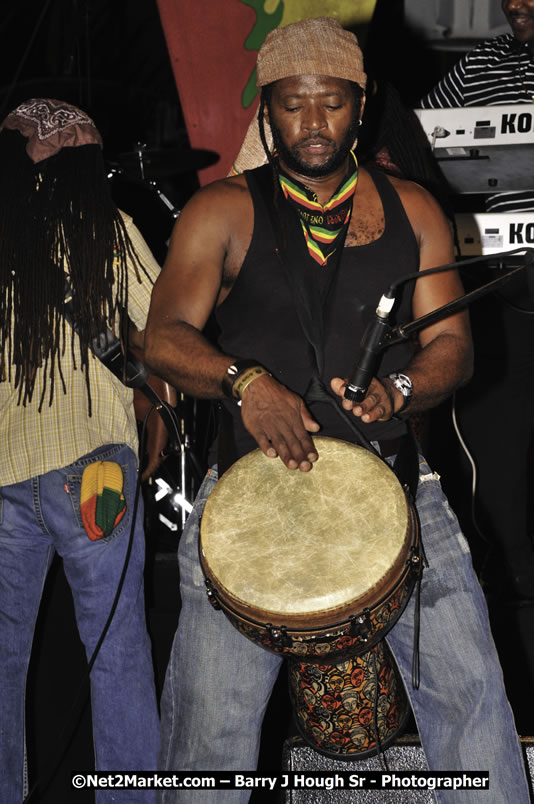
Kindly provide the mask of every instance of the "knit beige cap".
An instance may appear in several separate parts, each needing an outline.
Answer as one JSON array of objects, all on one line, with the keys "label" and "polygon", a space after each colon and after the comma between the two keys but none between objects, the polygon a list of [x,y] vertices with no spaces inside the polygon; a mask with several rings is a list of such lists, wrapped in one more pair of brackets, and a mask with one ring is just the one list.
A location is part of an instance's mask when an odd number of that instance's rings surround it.
[{"label": "knit beige cap", "polygon": [[[275,81],[295,75],[322,75],[349,80],[356,83],[365,91],[366,75],[363,69],[363,56],[355,35],[343,29],[339,22],[331,18],[319,17],[293,23],[269,33],[258,53],[257,62],[257,86],[261,87]],[[250,124],[243,142],[229,175],[233,175],[260,166],[268,160],[260,138],[257,113]],[[272,147],[272,136],[269,124],[265,121],[265,133],[268,146]]]},{"label": "knit beige cap", "polygon": [[363,55],[355,35],[345,30],[336,19],[320,17],[299,21],[274,30],[268,34],[258,53],[257,60],[257,86],[261,87],[278,80],[297,75],[323,75],[352,81],[358,84],[365,90],[366,82],[366,75],[363,69]]}]

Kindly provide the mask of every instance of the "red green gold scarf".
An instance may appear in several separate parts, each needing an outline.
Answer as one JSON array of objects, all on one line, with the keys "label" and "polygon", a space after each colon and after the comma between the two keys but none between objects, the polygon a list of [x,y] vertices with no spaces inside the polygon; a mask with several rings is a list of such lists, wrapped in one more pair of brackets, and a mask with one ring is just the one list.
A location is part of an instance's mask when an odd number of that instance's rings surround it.
[{"label": "red green gold scarf", "polygon": [[298,211],[304,235],[310,255],[320,266],[327,266],[329,259],[339,246],[343,246],[352,211],[352,204],[358,177],[358,163],[352,150],[351,155],[354,161],[354,169],[349,172],[329,201],[323,206],[317,199],[316,194],[303,184],[289,177],[279,169],[279,180],[284,196]]},{"label": "red green gold scarf", "polygon": [[123,492],[123,475],[121,466],[113,461],[95,461],[86,467],[82,475],[80,498],[80,505],[82,521],[88,536],[93,541],[109,535],[124,515],[126,508],[125,498]]}]

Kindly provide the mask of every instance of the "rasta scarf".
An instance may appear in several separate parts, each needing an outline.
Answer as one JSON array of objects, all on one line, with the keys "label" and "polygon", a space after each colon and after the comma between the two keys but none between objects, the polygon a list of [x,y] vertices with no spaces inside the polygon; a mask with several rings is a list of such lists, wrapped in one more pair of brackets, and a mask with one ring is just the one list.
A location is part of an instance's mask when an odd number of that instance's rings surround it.
[{"label": "rasta scarf", "polygon": [[120,465],[111,461],[95,461],[87,466],[84,471],[82,477],[80,497],[80,505],[82,521],[89,538],[93,541],[109,535],[123,517],[126,507],[123,491],[123,473]]},{"label": "rasta scarf", "polygon": [[279,168],[279,180],[284,196],[298,213],[310,256],[321,266],[327,266],[329,259],[344,242],[352,212],[352,204],[358,177],[358,163],[352,150],[351,155],[354,161],[354,169],[349,171],[329,201],[323,206],[317,199],[316,194],[303,184],[289,177]]}]

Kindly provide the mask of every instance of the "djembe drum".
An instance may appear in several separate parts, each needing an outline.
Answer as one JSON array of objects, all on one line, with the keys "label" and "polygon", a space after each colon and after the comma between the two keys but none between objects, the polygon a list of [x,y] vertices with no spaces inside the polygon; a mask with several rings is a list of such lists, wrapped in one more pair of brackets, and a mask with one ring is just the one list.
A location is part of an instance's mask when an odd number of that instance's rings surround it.
[{"label": "djembe drum", "polygon": [[290,690],[300,731],[307,742],[321,752],[341,758],[369,755],[393,740],[402,727],[409,708],[398,672],[383,638],[398,619],[410,597],[420,566],[418,521],[412,503],[391,469],[382,459],[361,447],[332,438],[318,437],[314,439],[320,457],[310,472],[289,471],[280,460],[268,458],[258,449],[234,463],[218,482],[207,501],[201,521],[200,555],[210,601],[224,612],[239,631],[258,645],[288,657]]}]

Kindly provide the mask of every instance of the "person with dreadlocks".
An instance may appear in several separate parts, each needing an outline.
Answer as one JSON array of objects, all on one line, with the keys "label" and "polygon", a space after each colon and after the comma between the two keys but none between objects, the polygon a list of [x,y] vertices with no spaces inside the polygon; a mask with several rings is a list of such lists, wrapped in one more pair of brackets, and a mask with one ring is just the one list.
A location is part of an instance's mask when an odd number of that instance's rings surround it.
[{"label": "person with dreadlocks", "polygon": [[[257,82],[263,94],[255,140],[247,143],[262,159],[262,140],[269,164],[203,187],[186,205],[173,231],[168,258],[154,288],[145,339],[146,358],[153,371],[187,394],[220,400],[222,410],[215,458],[185,527],[179,549],[182,606],[163,691],[160,768],[179,770],[253,770],[257,763],[262,719],[283,658],[246,637],[210,605],[199,560],[199,521],[210,496],[234,470],[232,462],[257,448],[270,459],[283,461],[288,478],[321,471],[321,449],[311,435],[319,434],[354,443],[366,441],[391,464],[397,454],[409,457],[411,440],[403,412],[426,410],[470,377],[472,357],[467,316],[460,313],[427,327],[420,335],[421,350],[414,354],[409,342],[387,349],[362,401],[354,403],[344,398],[346,382],[363,329],[381,295],[396,278],[453,260],[450,228],[435,199],[419,185],[358,166],[352,149],[362,116],[366,79],[357,38],[328,17],[296,22],[269,34],[257,55]],[[415,459],[416,502],[427,562],[420,591],[420,678],[411,679],[417,594],[386,637],[401,672],[430,769],[485,769],[490,771],[490,790],[462,792],[462,802],[530,800],[521,752],[490,631],[485,600],[474,573],[468,549],[435,475],[421,456]],[[427,275],[397,298],[396,322],[425,314],[463,293],[455,272]],[[162,802],[246,802],[251,790],[163,791]],[[218,327],[216,346],[201,333],[213,309]],[[458,801],[457,792],[441,789],[435,795],[440,802]],[[272,133],[275,153],[267,146]]]},{"label": "person with dreadlocks", "polygon": [[[0,438],[4,452],[0,467],[0,674],[3,683],[0,699],[0,801],[21,802],[28,789],[25,767],[25,686],[34,628],[45,578],[55,551],[62,557],[65,573],[73,595],[77,626],[88,657],[92,657],[111,610],[128,553],[131,549],[118,604],[90,673],[95,763],[98,770],[156,768],[159,726],[151,652],[145,617],[143,584],[144,542],[142,508],[138,507],[132,544],[129,548],[137,473],[137,432],[132,393],[93,354],[90,343],[107,326],[127,340],[130,319],[141,343],[152,287],[159,269],[131,219],[118,211],[112,200],[103,162],[101,137],[93,122],[82,110],[61,101],[31,98],[8,115],[0,127],[0,156],[3,178],[0,189]],[[71,289],[73,328],[67,323],[64,313],[67,282]],[[131,801],[153,802],[153,791],[131,792]],[[95,798],[100,804],[117,800],[113,791],[98,791]]]}]

